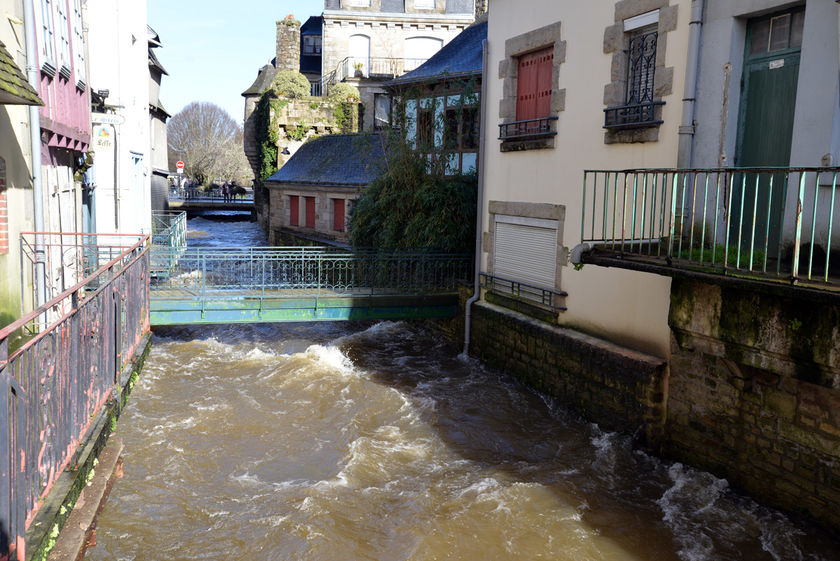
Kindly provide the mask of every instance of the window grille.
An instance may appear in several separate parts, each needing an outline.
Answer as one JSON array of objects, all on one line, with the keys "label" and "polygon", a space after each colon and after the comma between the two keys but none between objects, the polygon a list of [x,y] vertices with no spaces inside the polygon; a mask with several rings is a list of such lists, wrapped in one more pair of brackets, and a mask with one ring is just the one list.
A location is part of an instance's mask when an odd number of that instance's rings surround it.
[{"label": "window grille", "polygon": [[656,117],[656,107],[665,104],[660,101],[655,101],[654,96],[655,72],[658,36],[658,31],[642,30],[630,35],[628,40],[627,59],[627,70],[625,92],[625,103],[620,106],[608,107],[605,111],[605,128],[617,128],[651,126],[662,124]]}]

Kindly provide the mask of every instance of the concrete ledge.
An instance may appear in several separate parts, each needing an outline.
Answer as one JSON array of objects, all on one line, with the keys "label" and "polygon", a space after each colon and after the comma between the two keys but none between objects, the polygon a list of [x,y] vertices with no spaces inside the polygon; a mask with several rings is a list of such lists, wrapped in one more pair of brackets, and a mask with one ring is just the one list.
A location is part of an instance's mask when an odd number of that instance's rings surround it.
[{"label": "concrete ledge", "polygon": [[141,341],[134,356],[126,365],[120,375],[118,385],[114,387],[111,399],[105,404],[97,415],[70,463],[68,468],[60,475],[26,533],[26,561],[36,560],[42,561],[47,559],[78,500],[98,462],[98,458],[105,447],[140,372],[151,347],[152,333],[147,333]]},{"label": "concrete ledge", "polygon": [[120,455],[123,449],[122,440],[115,438],[110,440],[99,456],[99,462],[93,476],[81,493],[64,527],[56,540],[55,545],[48,557],[48,561],[76,561],[82,558],[90,542],[91,535],[95,544],[95,519],[101,511],[113,485],[121,472],[121,460]]}]

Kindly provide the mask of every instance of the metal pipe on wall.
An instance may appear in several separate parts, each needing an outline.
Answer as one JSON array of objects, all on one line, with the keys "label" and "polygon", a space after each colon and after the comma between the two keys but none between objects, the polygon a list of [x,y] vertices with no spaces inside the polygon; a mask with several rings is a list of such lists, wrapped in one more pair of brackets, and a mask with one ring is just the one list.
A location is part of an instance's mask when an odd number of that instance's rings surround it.
[{"label": "metal pipe on wall", "polygon": [[[483,139],[479,142],[478,163],[477,194],[476,209],[477,207],[476,226],[474,284],[474,294],[467,300],[465,308],[465,339],[463,355],[469,358],[469,352],[471,329],[472,306],[480,297],[480,278],[483,225],[483,204],[485,168],[485,143]],[[489,47],[489,42],[485,39],[482,44],[482,78],[480,108],[480,125],[482,133],[486,130],[487,118],[487,90]]]},{"label": "metal pipe on wall", "polygon": [[694,138],[695,130],[694,122],[702,33],[703,19],[705,0],[692,0],[689,33],[689,41],[686,68],[681,124],[679,128],[678,167],[683,168],[691,168],[693,163]]},{"label": "metal pipe on wall", "polygon": [[[34,229],[35,233],[35,256],[36,308],[46,303],[46,281],[44,239],[44,200],[41,161],[40,113],[39,106],[31,105],[29,109],[29,124],[33,190]],[[37,51],[34,21],[34,0],[23,0],[27,80],[40,96],[37,60]]]}]

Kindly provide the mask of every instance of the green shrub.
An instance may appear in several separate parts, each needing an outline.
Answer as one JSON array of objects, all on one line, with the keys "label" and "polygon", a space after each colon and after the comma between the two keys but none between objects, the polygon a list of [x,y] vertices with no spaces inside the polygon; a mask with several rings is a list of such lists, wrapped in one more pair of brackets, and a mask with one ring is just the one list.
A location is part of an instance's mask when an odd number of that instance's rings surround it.
[{"label": "green shrub", "polygon": [[276,75],[272,83],[272,90],[279,96],[294,99],[300,99],[306,97],[310,94],[310,84],[308,80],[302,73],[288,70],[281,70]]},{"label": "green shrub", "polygon": [[429,171],[425,158],[401,144],[393,146],[386,170],[365,189],[353,207],[350,222],[350,240],[355,247],[426,247],[448,252],[469,253],[474,252],[477,178],[475,174],[448,176]]},{"label": "green shrub", "polygon": [[360,102],[360,91],[353,85],[342,82],[329,87],[328,100],[334,103],[351,102]]}]

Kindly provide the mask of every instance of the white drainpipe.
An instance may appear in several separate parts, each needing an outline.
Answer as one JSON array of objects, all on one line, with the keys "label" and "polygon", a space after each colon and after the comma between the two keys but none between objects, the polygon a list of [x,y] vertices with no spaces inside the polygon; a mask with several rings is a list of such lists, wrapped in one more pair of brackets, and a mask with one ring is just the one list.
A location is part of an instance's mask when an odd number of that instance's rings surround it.
[{"label": "white drainpipe", "polygon": [[[36,308],[46,303],[45,260],[44,237],[44,201],[41,165],[40,111],[38,106],[29,105],[29,126],[32,167],[34,215],[36,273]],[[34,9],[33,0],[23,0],[27,79],[32,87],[40,94],[39,89],[38,61],[34,20]]]},{"label": "white drainpipe", "polygon": [[[484,137],[479,144],[478,162],[477,195],[476,240],[475,249],[474,294],[466,301],[465,324],[465,339],[463,355],[469,358],[469,352],[471,329],[472,306],[480,297],[480,277],[483,222],[483,206],[485,167],[485,146]],[[483,57],[480,108],[480,124],[482,136],[486,136],[487,116],[487,96],[489,44],[486,38],[482,44]]]},{"label": "white drainpipe", "polygon": [[694,136],[695,132],[694,121],[701,44],[704,7],[704,0],[692,0],[689,33],[689,40],[686,69],[681,123],[679,130],[678,167],[683,168],[691,168],[693,164]]}]

